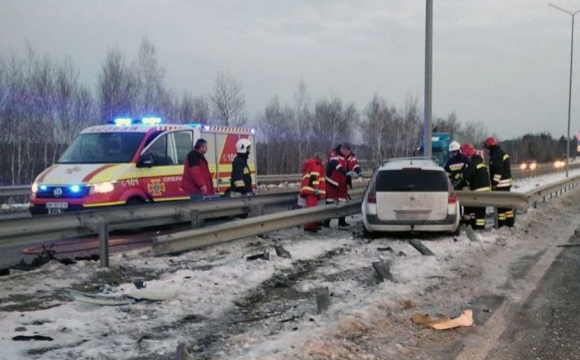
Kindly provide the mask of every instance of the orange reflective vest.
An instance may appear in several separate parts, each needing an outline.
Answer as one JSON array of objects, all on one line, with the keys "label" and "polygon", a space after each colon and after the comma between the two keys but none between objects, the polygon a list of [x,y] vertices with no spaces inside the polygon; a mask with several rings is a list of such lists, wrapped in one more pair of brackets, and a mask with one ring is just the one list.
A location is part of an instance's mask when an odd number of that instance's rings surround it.
[{"label": "orange reflective vest", "polygon": [[305,161],[302,168],[302,179],[300,193],[300,197],[305,197],[308,195],[316,195],[320,198],[324,198],[326,194],[326,186],[324,173],[324,169],[322,165],[321,161],[315,158],[312,158]]}]

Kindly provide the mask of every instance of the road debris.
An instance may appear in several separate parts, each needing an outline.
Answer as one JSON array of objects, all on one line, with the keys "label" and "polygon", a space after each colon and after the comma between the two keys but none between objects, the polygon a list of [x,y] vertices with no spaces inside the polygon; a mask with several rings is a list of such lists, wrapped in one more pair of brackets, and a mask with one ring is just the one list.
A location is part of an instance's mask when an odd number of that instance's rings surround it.
[{"label": "road debris", "polygon": [[438,319],[431,319],[428,314],[414,314],[411,319],[412,322],[418,325],[438,330],[445,330],[460,327],[471,327],[474,323],[473,318],[473,314],[471,309],[464,309],[459,317],[452,319],[450,317],[446,317]]}]

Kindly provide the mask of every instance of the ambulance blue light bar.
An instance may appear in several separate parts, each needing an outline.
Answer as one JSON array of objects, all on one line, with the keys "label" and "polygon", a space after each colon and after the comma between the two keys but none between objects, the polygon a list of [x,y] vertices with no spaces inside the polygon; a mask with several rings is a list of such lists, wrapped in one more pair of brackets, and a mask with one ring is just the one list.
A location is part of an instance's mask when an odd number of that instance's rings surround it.
[{"label": "ambulance blue light bar", "polygon": [[81,187],[78,185],[73,185],[69,187],[69,188],[72,193],[79,193],[81,191]]},{"label": "ambulance blue light bar", "polygon": [[159,117],[145,117],[141,119],[142,124],[145,125],[151,126],[155,125],[159,125],[162,123],[162,119]]},{"label": "ambulance blue light bar", "polygon": [[114,124],[117,126],[131,126],[132,124],[132,119],[130,118],[118,118],[114,119]]}]

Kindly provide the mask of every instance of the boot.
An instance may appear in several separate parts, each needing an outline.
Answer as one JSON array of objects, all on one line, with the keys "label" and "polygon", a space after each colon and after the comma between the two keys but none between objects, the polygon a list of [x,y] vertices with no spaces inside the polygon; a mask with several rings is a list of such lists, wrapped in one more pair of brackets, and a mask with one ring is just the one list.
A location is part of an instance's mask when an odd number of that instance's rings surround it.
[{"label": "boot", "polygon": [[345,219],[345,217],[341,217],[340,219],[339,217],[339,226],[342,227],[346,227],[351,225],[347,223]]}]

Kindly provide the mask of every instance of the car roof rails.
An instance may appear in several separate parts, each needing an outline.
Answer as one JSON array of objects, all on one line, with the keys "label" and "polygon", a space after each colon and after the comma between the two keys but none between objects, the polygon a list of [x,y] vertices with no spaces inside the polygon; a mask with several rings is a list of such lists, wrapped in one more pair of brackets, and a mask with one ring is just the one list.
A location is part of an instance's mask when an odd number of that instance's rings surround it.
[{"label": "car roof rails", "polygon": [[391,162],[402,161],[410,161],[412,164],[412,161],[432,161],[438,164],[438,160],[437,158],[433,156],[429,157],[423,156],[419,156],[415,157],[407,157],[391,158],[383,161],[381,165],[384,165]]}]

